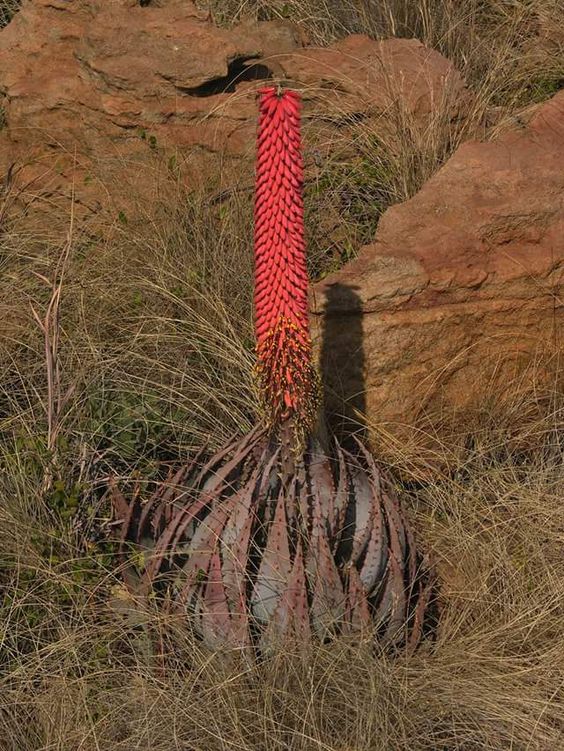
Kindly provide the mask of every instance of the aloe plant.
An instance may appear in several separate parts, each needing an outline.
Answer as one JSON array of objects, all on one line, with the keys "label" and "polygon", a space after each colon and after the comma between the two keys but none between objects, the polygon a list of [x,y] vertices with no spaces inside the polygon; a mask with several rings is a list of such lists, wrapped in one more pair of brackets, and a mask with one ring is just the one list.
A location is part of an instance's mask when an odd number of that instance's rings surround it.
[{"label": "aloe plant", "polygon": [[116,486],[113,490],[114,505],[122,522],[122,543],[152,542],[140,583],[145,592],[164,587],[172,607],[185,611],[195,632],[209,645],[256,646],[263,648],[285,638],[325,639],[339,633],[368,629],[383,645],[417,644],[431,586],[419,572],[413,535],[391,483],[359,440],[354,451],[344,449],[333,439],[321,442],[319,426],[320,384],[314,364],[308,318],[308,284],[304,238],[302,189],[303,175],[300,129],[300,98],[295,92],[266,88],[261,91],[257,151],[255,222],[255,299],[257,378],[264,408],[256,429],[232,442],[206,461],[200,456],[178,470],[149,500],[127,502]]}]

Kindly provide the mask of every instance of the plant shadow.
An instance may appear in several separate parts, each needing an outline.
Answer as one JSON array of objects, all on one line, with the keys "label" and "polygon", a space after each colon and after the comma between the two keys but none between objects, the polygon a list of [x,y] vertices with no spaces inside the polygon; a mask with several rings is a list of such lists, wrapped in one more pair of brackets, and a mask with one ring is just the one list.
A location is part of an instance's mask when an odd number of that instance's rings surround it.
[{"label": "plant shadow", "polygon": [[354,437],[363,440],[366,436],[366,417],[365,358],[363,338],[363,323],[361,299],[357,293],[358,287],[339,283],[328,285],[325,291],[325,301],[323,309],[322,340],[320,356],[320,366],[323,389],[323,412],[327,426],[343,446],[350,447],[354,444]]}]

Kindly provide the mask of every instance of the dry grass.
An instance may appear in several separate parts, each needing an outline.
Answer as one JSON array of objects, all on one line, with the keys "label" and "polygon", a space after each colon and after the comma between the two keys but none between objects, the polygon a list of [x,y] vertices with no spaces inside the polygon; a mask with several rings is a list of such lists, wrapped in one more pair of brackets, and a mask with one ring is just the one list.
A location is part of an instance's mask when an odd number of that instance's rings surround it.
[{"label": "dry grass", "polygon": [[[563,410],[559,393],[534,393],[534,384],[481,412],[458,440],[459,453],[444,445],[447,471],[424,483],[413,475],[417,445],[407,455],[397,447],[394,461],[424,545],[435,555],[440,578],[440,624],[435,640],[410,659],[373,654],[366,643],[319,646],[309,655],[285,652],[257,666],[244,655],[212,655],[197,647],[183,628],[155,611],[137,609],[122,591],[109,548],[99,536],[109,517],[101,498],[108,475],[154,477],[160,461],[186,455],[205,441],[216,447],[231,433],[249,428],[256,408],[252,378],[250,196],[235,194],[218,209],[203,193],[150,208],[140,229],[117,222],[96,238],[69,224],[69,238],[61,245],[11,224],[0,240],[0,745],[1,751],[238,750],[411,751],[543,751],[563,747],[564,661],[561,644],[564,621]],[[229,23],[243,11],[273,16],[297,13],[316,41],[326,41],[352,29],[381,35],[417,35],[457,61],[472,87],[475,114],[455,131],[441,108],[423,133],[398,110],[399,143],[367,131],[355,167],[336,158],[322,169],[322,188],[307,187],[313,270],[321,274],[342,261],[316,232],[315,214],[340,205],[345,194],[351,210],[344,218],[353,250],[372,234],[382,209],[411,195],[495,106],[498,119],[549,93],[562,75],[561,58],[532,42],[540,19],[550,28],[558,11],[557,0],[393,2],[238,2],[217,4]],[[55,358],[32,312],[43,320],[56,291],[58,311],[48,342],[58,335]],[[159,634],[168,654],[164,673],[152,650]]]},{"label": "dry grass", "polygon": [[[564,408],[555,406],[548,417],[532,402],[511,405],[516,413],[529,415],[520,430],[515,419],[500,427],[499,415],[486,419],[448,474],[403,490],[418,521],[420,539],[435,555],[441,583],[438,637],[409,660],[374,654],[366,642],[317,646],[310,655],[284,652],[257,666],[245,655],[209,654],[193,643],[181,625],[129,602],[105,546],[85,541],[85,526],[75,527],[75,502],[96,504],[96,476],[86,471],[76,492],[71,479],[79,474],[79,457],[61,447],[58,468],[65,467],[65,482],[42,500],[41,492],[46,460],[26,441],[3,441],[0,517],[0,583],[4,597],[0,615],[1,664],[0,747],[20,751],[47,749],[272,749],[428,749],[559,749],[564,705],[564,661],[560,644],[564,617],[564,575],[563,448]],[[151,648],[161,633],[168,656],[164,671]],[[410,476],[405,457],[398,453],[396,462],[405,478]],[[28,423],[27,435],[41,436],[41,421]]]},{"label": "dry grass", "polygon": [[11,19],[17,11],[21,4],[21,0],[0,0],[0,28],[1,28],[8,24]]},{"label": "dry grass", "polygon": [[461,0],[218,0],[200,0],[199,5],[211,9],[216,21],[233,24],[247,18],[292,20],[308,32],[312,43],[325,44],[350,33],[365,33],[375,38],[414,37],[437,50],[455,63],[468,82],[504,104],[532,98],[545,98],[547,87],[562,85],[563,72],[562,53],[562,36],[559,32],[562,0]]}]

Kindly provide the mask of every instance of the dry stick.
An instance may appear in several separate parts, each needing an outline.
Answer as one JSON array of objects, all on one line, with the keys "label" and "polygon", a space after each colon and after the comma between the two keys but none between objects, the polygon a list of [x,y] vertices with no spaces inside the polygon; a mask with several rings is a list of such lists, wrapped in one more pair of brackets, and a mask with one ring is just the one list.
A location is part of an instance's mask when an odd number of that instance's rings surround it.
[{"label": "dry stick", "polygon": [[42,484],[42,494],[46,493],[52,484],[54,467],[56,463],[56,449],[62,414],[75,388],[75,383],[71,385],[63,395],[61,385],[61,373],[59,352],[60,338],[60,306],[63,283],[74,235],[74,181],[71,193],[71,205],[69,225],[67,237],[51,280],[38,272],[31,272],[51,288],[50,298],[43,320],[30,302],[30,306],[33,316],[43,334],[47,385],[47,401],[45,407],[47,422],[47,448],[49,459],[46,467]]}]

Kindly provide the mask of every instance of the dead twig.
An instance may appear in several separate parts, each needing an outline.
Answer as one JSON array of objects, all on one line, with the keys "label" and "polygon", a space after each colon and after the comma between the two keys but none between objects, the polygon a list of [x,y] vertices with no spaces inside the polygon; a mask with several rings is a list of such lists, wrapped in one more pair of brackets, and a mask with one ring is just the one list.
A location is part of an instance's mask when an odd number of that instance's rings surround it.
[{"label": "dead twig", "polygon": [[44,494],[51,485],[56,464],[57,442],[61,424],[61,418],[75,388],[73,383],[63,392],[61,377],[60,350],[60,319],[62,290],[74,235],[74,185],[73,183],[69,224],[67,236],[53,273],[52,279],[35,271],[31,272],[50,288],[50,298],[45,312],[42,317],[30,301],[30,308],[33,316],[43,335],[47,386],[47,399],[45,405],[47,424],[47,439],[46,443],[49,460],[46,466],[42,487]]}]

